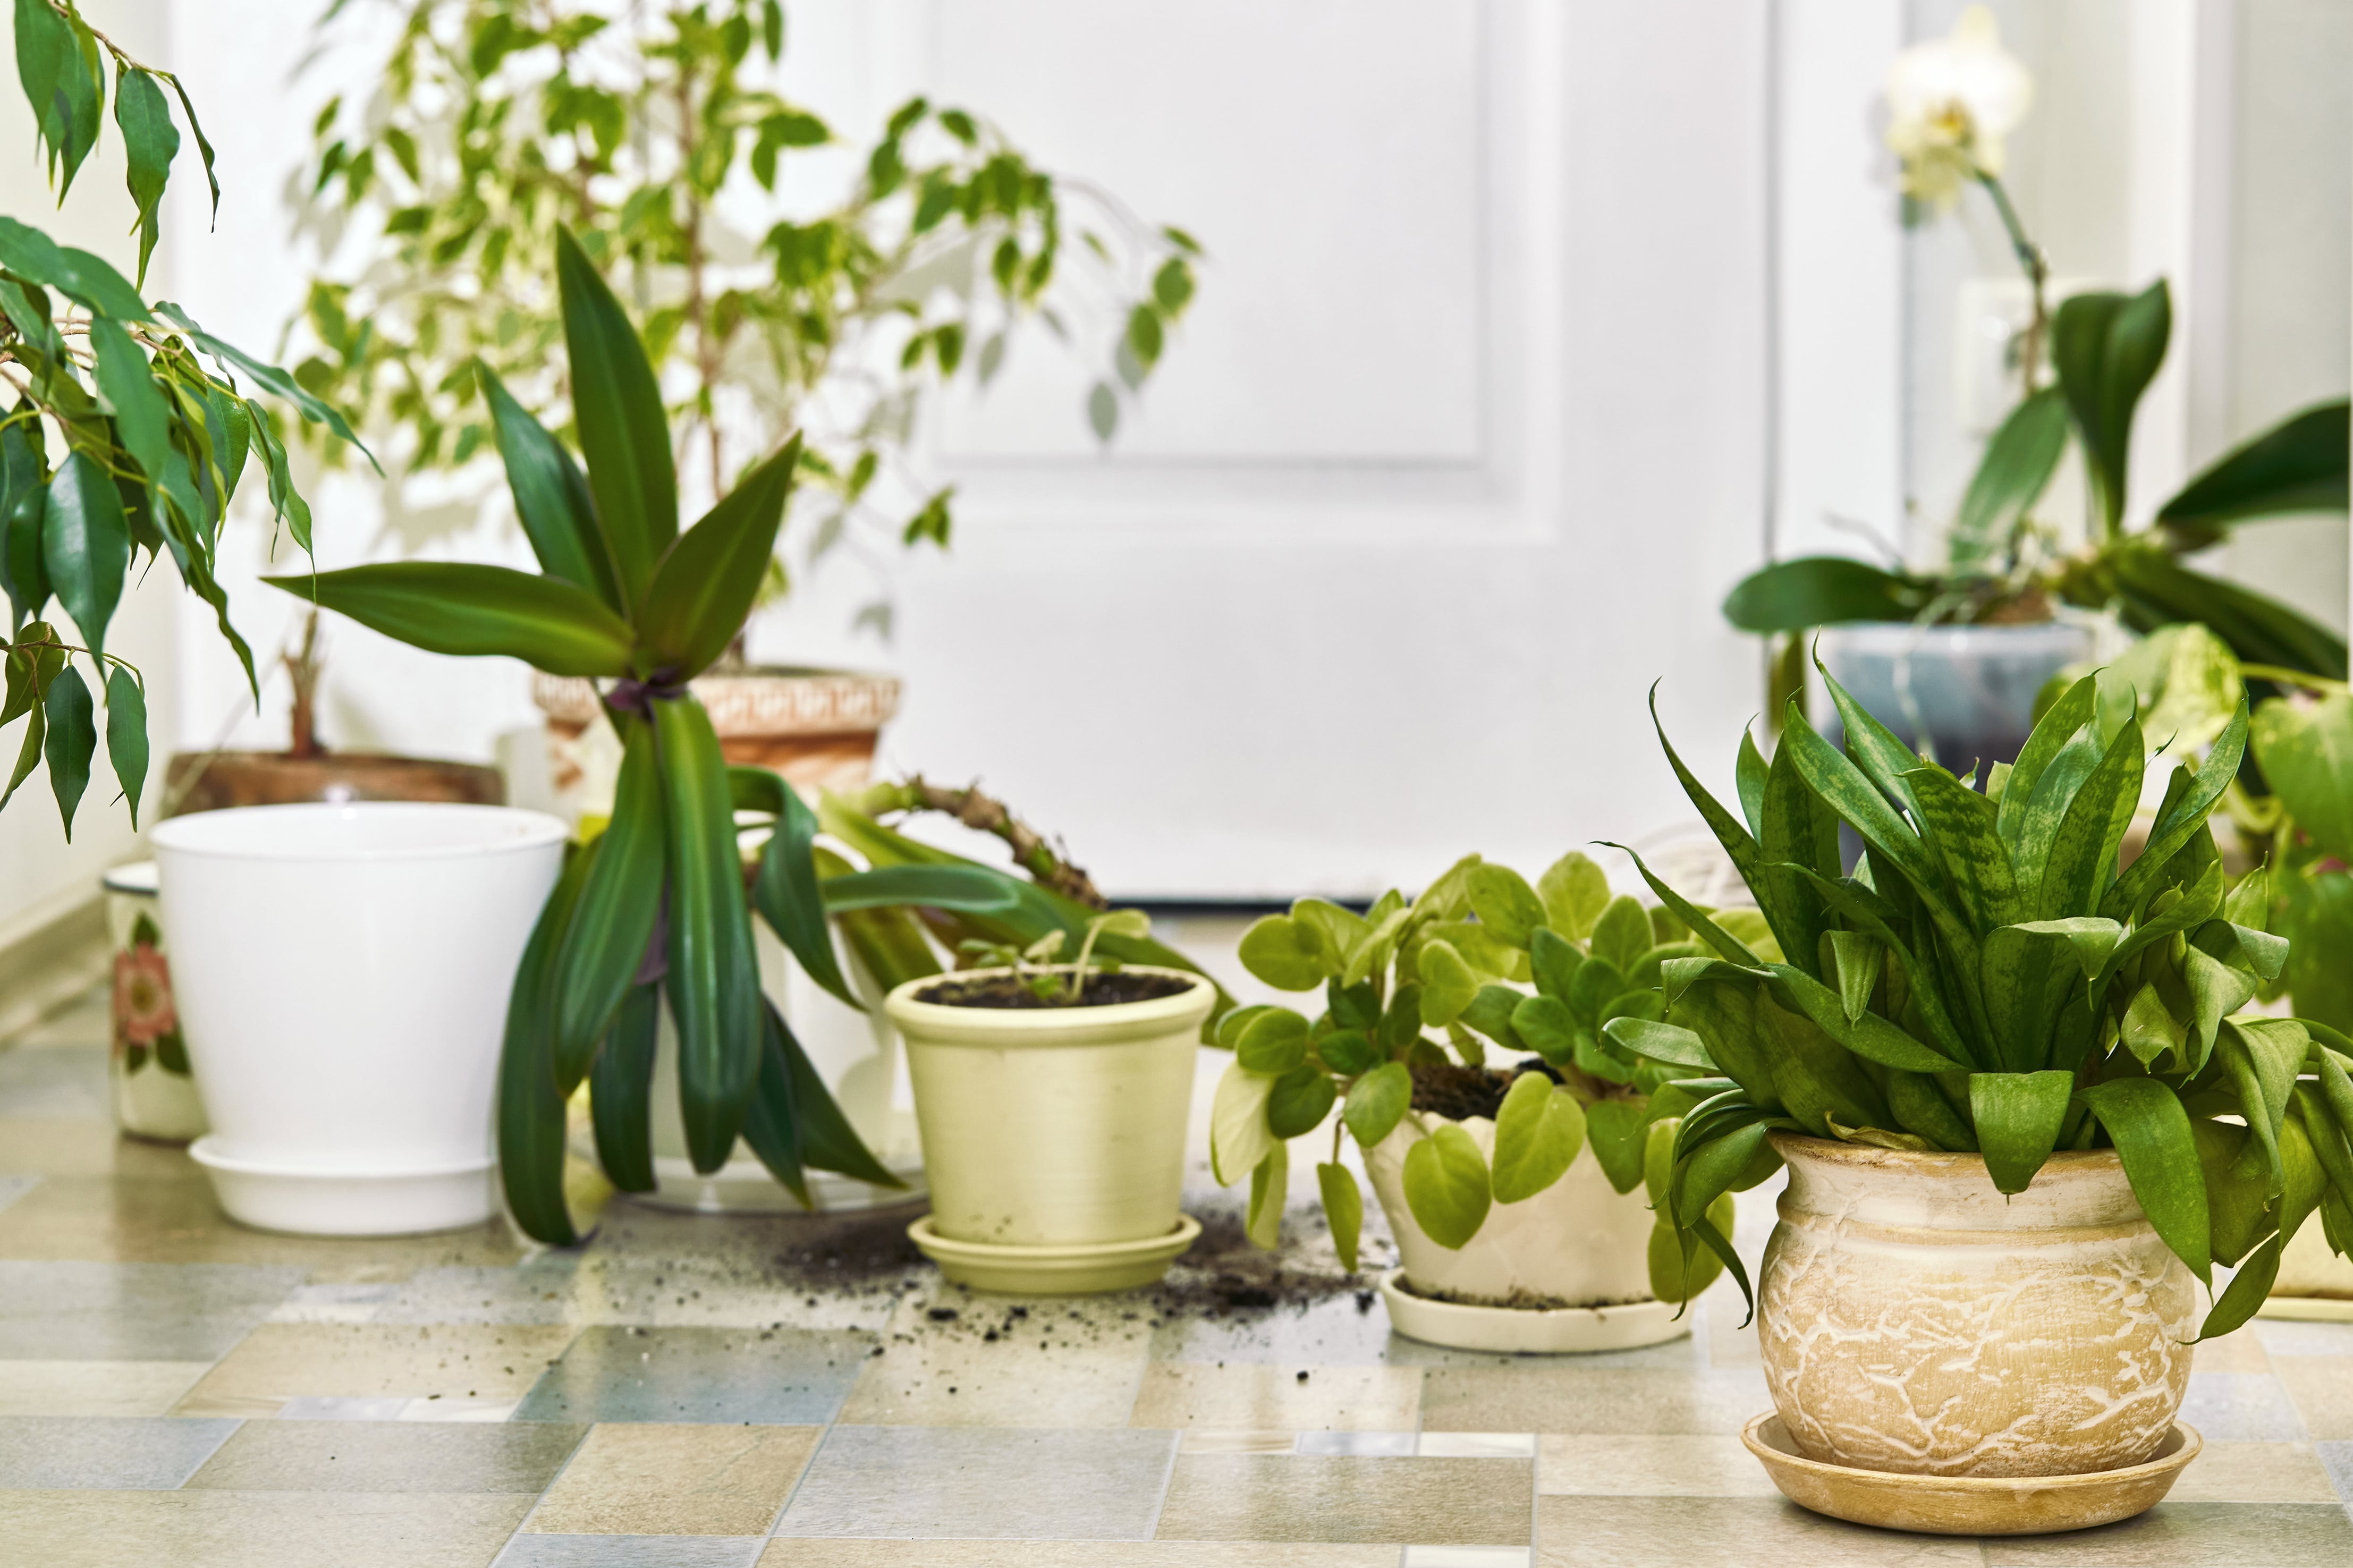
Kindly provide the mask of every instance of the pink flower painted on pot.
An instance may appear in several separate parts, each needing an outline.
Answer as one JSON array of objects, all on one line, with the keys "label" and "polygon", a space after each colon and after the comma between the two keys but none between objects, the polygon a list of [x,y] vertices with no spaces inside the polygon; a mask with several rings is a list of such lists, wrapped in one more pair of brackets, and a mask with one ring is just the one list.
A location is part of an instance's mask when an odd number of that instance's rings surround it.
[{"label": "pink flower painted on pot", "polygon": [[114,959],[112,1009],[118,1038],[130,1045],[148,1047],[163,1036],[176,1031],[178,1024],[166,957],[144,942],[117,952]]}]

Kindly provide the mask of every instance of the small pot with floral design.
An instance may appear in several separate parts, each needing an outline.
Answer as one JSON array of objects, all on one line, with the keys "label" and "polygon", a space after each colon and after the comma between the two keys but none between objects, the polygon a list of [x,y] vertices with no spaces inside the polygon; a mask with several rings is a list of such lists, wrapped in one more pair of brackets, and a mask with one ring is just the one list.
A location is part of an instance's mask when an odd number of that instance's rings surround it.
[{"label": "small pot with floral design", "polygon": [[156,865],[150,860],[117,868],[103,876],[112,957],[111,1098],[116,1122],[122,1131],[143,1138],[184,1142],[206,1133],[208,1125],[195,1088],[174,995],[158,910]]}]

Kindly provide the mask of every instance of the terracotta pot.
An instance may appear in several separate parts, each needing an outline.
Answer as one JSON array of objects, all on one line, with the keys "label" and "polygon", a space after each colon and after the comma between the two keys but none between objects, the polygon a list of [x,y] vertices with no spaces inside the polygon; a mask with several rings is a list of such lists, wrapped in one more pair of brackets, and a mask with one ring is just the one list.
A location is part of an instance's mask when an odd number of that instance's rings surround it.
[{"label": "terracotta pot", "polygon": [[[821,788],[847,792],[867,784],[881,730],[895,713],[902,686],[895,677],[848,671],[764,668],[739,674],[708,673],[691,681],[689,688],[708,711],[730,763],[772,768],[812,797]],[[547,716],[553,779],[558,798],[576,813],[584,783],[596,773],[583,752],[601,709],[596,687],[587,679],[533,674],[533,699]]]},{"label": "terracotta pot", "polygon": [[323,752],[306,757],[280,752],[180,752],[169,762],[165,784],[168,816],[241,806],[373,801],[398,801],[498,805],[505,804],[504,783],[496,768],[467,763],[363,752]]},{"label": "terracotta pot", "polygon": [[1778,1411],[1799,1453],[1817,1461],[1911,1474],[2000,1478],[2084,1474],[2148,1462],[2166,1441],[2185,1393],[2198,1311],[2195,1279],[2148,1225],[2113,1151],[2055,1153],[2025,1192],[2005,1199],[1978,1155],[1892,1151],[1773,1133],[1790,1173],[1759,1278],[1757,1317],[1763,1363]]}]

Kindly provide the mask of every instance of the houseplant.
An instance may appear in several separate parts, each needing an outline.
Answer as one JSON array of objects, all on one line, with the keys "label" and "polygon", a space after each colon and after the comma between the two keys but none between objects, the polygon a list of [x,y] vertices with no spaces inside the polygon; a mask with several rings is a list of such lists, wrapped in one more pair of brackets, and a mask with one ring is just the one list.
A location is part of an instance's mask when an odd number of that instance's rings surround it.
[{"label": "houseplant", "polygon": [[976,940],[975,948],[997,965],[904,982],[891,992],[885,1008],[905,1038],[934,1207],[909,1233],[951,1279],[988,1289],[1062,1294],[1133,1288],[1155,1280],[1199,1233],[1198,1222],[1177,1212],[1198,1032],[1219,1000],[1218,989],[1201,974],[1156,966],[1093,963],[1105,935],[1136,941],[1149,932],[1141,912],[1124,910],[1090,918],[1070,963],[1055,962],[1071,945],[1060,928],[1020,947]]},{"label": "houseplant", "polygon": [[[601,272],[631,298],[678,430],[690,488],[715,498],[744,463],[801,431],[799,566],[862,564],[881,579],[878,547],[949,543],[955,497],[909,460],[917,414],[934,389],[990,382],[1027,323],[1039,322],[1103,359],[1085,415],[1104,440],[1155,365],[1195,292],[1197,246],[1180,230],[1145,226],[1108,192],[1037,167],[983,115],[915,98],[896,109],[871,146],[849,149],[818,116],[776,91],[786,27],[779,0],[671,0],[622,10],[581,0],[391,0],[391,47],[372,62],[372,98],[327,103],[318,117],[301,231],[318,243],[318,269],[295,330],[302,384],[386,437],[406,469],[459,467],[491,446],[495,423],[470,366],[483,360],[527,410],[553,424],[565,389],[547,365],[558,331],[557,301],[532,264],[566,226]],[[842,672],[750,669],[739,641],[698,679],[731,761],[779,768],[802,784],[853,788],[896,701],[896,682]],[[597,714],[593,691],[549,672],[534,687],[562,752]],[[333,48],[363,26],[363,8],[333,7],[321,41]],[[787,586],[782,555],[759,563],[764,603]],[[779,184],[845,184],[818,210]],[[892,605],[878,592],[858,620],[888,637]]]},{"label": "houseplant", "polygon": [[[1782,639],[1768,712],[1804,685],[1804,631],[1825,626],[1819,657],[1871,713],[1929,752],[1955,764],[2013,760],[2030,728],[2032,698],[2052,672],[2093,652],[2088,628],[2057,617],[2058,606],[2116,611],[2135,632],[2185,619],[2205,622],[2251,660],[2342,678],[2343,640],[2268,596],[2190,569],[2181,559],[2222,540],[2236,522],[2298,511],[2346,509],[2348,408],[2342,400],[2310,407],[2233,449],[2159,508],[2152,528],[2126,529],[2126,478],[2134,412],[2167,353],[2172,307],[2162,279],[2139,294],[2079,292],[2051,310],[2047,257],[2024,228],[2002,181],[2004,138],[2022,120],[2032,87],[2021,65],[2000,49],[1989,13],[1971,6],[1949,37],[1908,49],[1890,73],[1886,142],[1898,155],[1908,217],[1950,210],[1969,188],[1980,190],[2000,218],[2028,287],[2029,318],[2009,347],[2018,401],[1992,436],[1944,540],[1944,563],[1925,571],[1824,555],[1776,563],[1748,576],[1725,599],[1725,615],[1735,626]],[[2084,542],[2069,551],[2041,507],[2070,442],[2082,451],[2089,492]]]},{"label": "houseplant", "polygon": [[[28,721],[0,801],[2,806],[46,755],[52,791],[69,837],[98,748],[98,704],[80,668],[86,661],[103,698],[107,756],[135,822],[149,769],[145,685],[139,670],[105,648],[107,633],[142,549],[152,563],[168,554],[184,584],[208,605],[253,681],[251,652],[232,626],[214,567],[220,526],[250,457],[263,473],[275,519],[307,551],[311,523],[269,405],[238,389],[237,375],[356,447],[343,417],[281,372],[206,333],[180,306],[149,302],[107,262],[11,218],[0,218],[0,374],[15,401],[0,422],[0,586],[10,606],[1,726]],[[111,65],[113,106],[139,236],[138,284],[159,236],[162,195],[181,145],[165,91],[176,99],[212,184],[213,154],[179,79],[139,62],[88,25],[70,0],[26,0],[14,13],[18,76],[36,122],[36,138],[61,201],[100,136]],[[79,643],[42,618],[53,599],[71,619]]]},{"label": "houseplant", "polygon": [[[1315,1131],[1337,1102],[1332,1158],[1316,1168],[1324,1210],[1343,1268],[1356,1268],[1363,1197],[1340,1156],[1343,1134],[1356,1141],[1404,1257],[1404,1268],[1382,1284],[1395,1327],[1409,1336],[1483,1350],[1626,1349],[1679,1334],[1678,1308],[1719,1271],[1715,1257],[1654,1219],[1643,1186],[1647,1151],[1695,1101],[1672,1081],[1687,1072],[1629,1051],[1603,1032],[1613,1018],[1657,1019],[1661,965],[1699,952],[1675,920],[1610,894],[1599,868],[1571,852],[1531,885],[1514,870],[1468,857],[1410,903],[1392,891],[1361,915],[1320,900],[1303,900],[1246,932],[1240,957],[1256,977],[1284,991],[1324,991],[1326,1006],[1315,1018],[1276,1005],[1238,1009],[1219,1021],[1219,1041],[1236,1054],[1218,1089],[1212,1129],[1212,1163],[1221,1184],[1250,1177],[1250,1234],[1261,1246],[1274,1246],[1287,1183],[1290,1140]],[[1724,1194],[1712,1212],[1728,1230],[1733,1201]],[[1508,1054],[1490,1067],[1489,1046]]]},{"label": "houseplant", "polygon": [[[1755,1296],[1778,1417],[1805,1459],[1913,1474],[1988,1478],[2086,1474],[2151,1460],[2168,1440],[2186,1384],[2199,1282],[2220,1262],[2240,1268],[2202,1323],[2203,1337],[2229,1332],[2253,1312],[2303,1216],[2353,1192],[2353,1084],[2344,1058],[2295,1021],[2232,1016],[2287,957],[2242,894],[2228,894],[2207,818],[2238,770],[2248,723],[2242,703],[2200,768],[2176,771],[2139,858],[2120,868],[2117,855],[2147,766],[2133,712],[2102,714],[2095,680],[2079,681],[2043,715],[2014,766],[1994,765],[1982,793],[1910,752],[1838,684],[1825,679],[1847,733],[1844,753],[1821,740],[1792,703],[1771,763],[1745,738],[1737,760],[1742,816],[1723,809],[1665,746],[1679,780],[1746,880],[1784,957],[1770,961],[1656,879],[1651,885],[1714,954],[1663,965],[1664,1024],[1609,1026],[1629,1048],[1719,1069],[1673,1140],[1670,1212],[1749,1283],[1705,1207],[1759,1160],[1786,1159],[1792,1181]],[[1835,844],[1842,824],[1866,845],[1855,876],[1842,876]]]}]

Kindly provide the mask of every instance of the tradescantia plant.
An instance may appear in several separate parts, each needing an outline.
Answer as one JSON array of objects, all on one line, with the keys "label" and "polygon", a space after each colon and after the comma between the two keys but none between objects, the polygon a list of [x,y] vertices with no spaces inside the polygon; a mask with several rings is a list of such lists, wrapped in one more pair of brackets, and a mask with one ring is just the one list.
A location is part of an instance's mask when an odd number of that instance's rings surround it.
[{"label": "tradescantia plant", "polygon": [[[250,651],[231,625],[215,566],[221,523],[251,456],[264,473],[272,510],[306,552],[311,522],[269,406],[238,386],[238,374],[356,447],[344,420],[285,374],[211,336],[176,304],[149,301],[107,261],[10,217],[0,217],[0,385],[11,405],[0,414],[0,589],[9,604],[0,727],[28,721],[0,799],[3,806],[43,759],[67,837],[90,781],[99,739],[99,710],[79,665],[86,661],[103,697],[106,751],[135,824],[149,759],[144,676],[105,645],[127,581],[167,554],[186,587],[209,605],[259,694]],[[161,201],[180,142],[164,89],[176,96],[218,206],[211,151],[178,79],[140,63],[87,24],[71,0],[16,0],[13,38],[19,78],[60,203],[100,137],[111,64],[113,105],[139,233],[137,286],[159,237]],[[53,601],[72,622],[78,643],[46,618]]]},{"label": "tradescantia plant", "polygon": [[[1324,1207],[1344,1268],[1356,1269],[1362,1194],[1338,1156],[1344,1133],[1369,1152],[1404,1125],[1416,1138],[1403,1163],[1402,1188],[1415,1221],[1439,1245],[1458,1249],[1478,1235],[1493,1205],[1521,1202],[1554,1185],[1587,1144],[1620,1194],[1643,1184],[1649,1143],[1695,1101],[1674,1082],[1691,1070],[1626,1049],[1606,1032],[1616,1019],[1659,1019],[1662,966],[1702,952],[1676,916],[1612,895],[1599,866],[1572,851],[1531,884],[1516,871],[1470,856],[1409,903],[1391,890],[1362,915],[1313,898],[1252,925],[1239,948],[1243,964],[1262,982],[1286,991],[1324,991],[1326,1006],[1314,1018],[1278,1005],[1239,1008],[1219,1019],[1217,1040],[1236,1056],[1218,1089],[1212,1117],[1212,1167],[1221,1184],[1251,1178],[1248,1230],[1259,1246],[1274,1246],[1288,1172],[1288,1141],[1314,1131],[1338,1102],[1332,1159],[1316,1167]],[[1519,1068],[1497,1110],[1493,1167],[1460,1123],[1416,1104],[1416,1068],[1486,1065],[1491,1044]],[[1663,1225],[1654,1230],[1650,1260],[1654,1295],[1680,1301],[1704,1289],[1721,1266]],[[1730,1226],[1728,1197],[1715,1210],[1719,1225]]]},{"label": "tradescantia plant", "polygon": [[[524,950],[512,994],[501,1068],[498,1121],[503,1181],[513,1215],[529,1235],[559,1245],[578,1239],[562,1189],[566,1098],[589,1080],[599,1159],[623,1191],[653,1187],[649,1109],[659,1014],[665,1004],[677,1023],[682,1121],[696,1170],[718,1169],[741,1136],[778,1179],[806,1200],[804,1168],[828,1169],[881,1185],[902,1184],[865,1150],[759,983],[750,919],[755,908],[815,980],[858,1006],[835,956],[826,916],[913,902],[1001,914],[1020,903],[1011,879],[969,868],[899,867],[818,884],[815,813],[774,773],[726,764],[711,721],[686,683],[720,656],[750,611],[796,470],[799,444],[788,440],[691,528],[680,531],[669,429],[649,362],[618,302],[566,235],[556,252],[574,400],[586,469],[482,370],[516,508],[543,570],[535,574],[482,563],[396,562],[267,581],[405,642],[442,654],[515,656],[545,671],[608,681],[604,707],[624,746],[609,825],[570,857]],[[761,813],[770,831],[747,889],[737,813]]]},{"label": "tradescantia plant", "polygon": [[[1727,1185],[1776,1163],[1766,1137],[1776,1130],[1892,1148],[1979,1152],[1998,1191],[2023,1192],[2053,1151],[2113,1148],[2155,1231],[2211,1290],[2214,1263],[2240,1265],[2202,1330],[2215,1337],[2244,1322],[2270,1288],[2284,1241],[2317,1207],[2333,1247],[2353,1248],[2353,1061],[2342,1035],[2299,1020],[2232,1016],[2283,967],[2288,944],[2263,930],[2266,893],[2247,884],[2229,892],[2207,818],[2239,769],[2249,723],[2242,700],[2200,766],[2174,772],[2138,858],[2118,863],[2147,766],[2134,702],[2102,702],[2096,679],[2083,679],[2050,707],[2012,766],[1994,765],[1982,789],[1917,756],[1828,680],[1848,741],[1842,752],[1812,730],[1793,702],[1771,763],[1745,737],[1736,765],[1742,814],[1736,818],[1700,786],[1660,732],[1670,763],[1754,894],[1778,951],[1761,953],[1649,873],[1644,878],[1713,953],[1662,964],[1664,1020],[1613,1020],[1608,1033],[1631,1051],[1714,1076],[1683,1089],[1704,1096],[1675,1135],[1667,1181],[1672,1215],[1739,1273],[1741,1265],[1704,1212]],[[1864,857],[1852,877],[1841,874],[1841,826],[1861,836]]]}]

